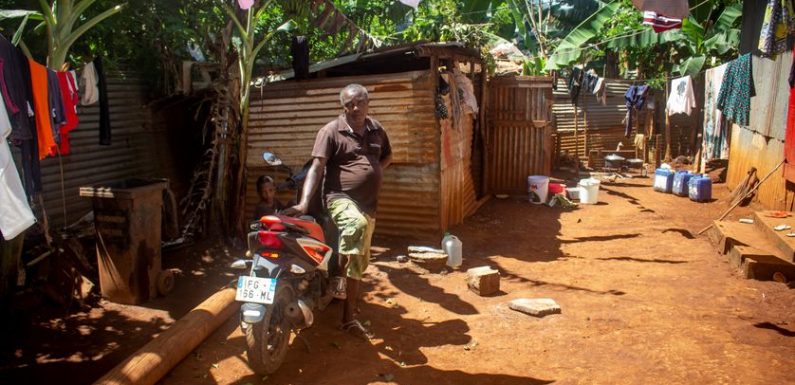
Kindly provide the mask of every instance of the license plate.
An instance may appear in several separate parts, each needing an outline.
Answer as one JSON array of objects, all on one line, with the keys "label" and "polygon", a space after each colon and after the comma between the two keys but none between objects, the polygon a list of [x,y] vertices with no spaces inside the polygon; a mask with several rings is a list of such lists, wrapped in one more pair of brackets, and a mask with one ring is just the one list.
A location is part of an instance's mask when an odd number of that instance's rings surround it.
[{"label": "license plate", "polygon": [[246,276],[240,276],[238,280],[235,301],[248,302],[265,304],[269,304],[273,303],[274,299],[277,280],[269,278],[262,278]]}]

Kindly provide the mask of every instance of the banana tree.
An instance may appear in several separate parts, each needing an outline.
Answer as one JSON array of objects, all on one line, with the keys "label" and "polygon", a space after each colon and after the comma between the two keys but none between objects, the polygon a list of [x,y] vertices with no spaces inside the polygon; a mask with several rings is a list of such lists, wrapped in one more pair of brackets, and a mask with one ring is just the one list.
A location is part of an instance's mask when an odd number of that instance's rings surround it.
[{"label": "banana tree", "polygon": [[39,0],[42,13],[43,21],[47,29],[48,55],[47,66],[53,69],[61,69],[65,63],[70,48],[83,34],[99,23],[122,10],[126,3],[121,4],[111,7],[87,21],[81,22],[84,14],[97,0],[54,0],[51,5],[47,0]]}]

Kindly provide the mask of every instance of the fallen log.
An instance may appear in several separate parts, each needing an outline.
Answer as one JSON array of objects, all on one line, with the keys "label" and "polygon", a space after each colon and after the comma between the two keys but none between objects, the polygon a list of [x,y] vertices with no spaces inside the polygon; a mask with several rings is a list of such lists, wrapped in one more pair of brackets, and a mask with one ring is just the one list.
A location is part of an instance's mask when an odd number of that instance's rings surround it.
[{"label": "fallen log", "polygon": [[226,288],[216,293],[200,304],[166,330],[98,380],[94,385],[154,385],[192,351],[214,331],[239,309],[239,303],[235,301],[235,288]]}]

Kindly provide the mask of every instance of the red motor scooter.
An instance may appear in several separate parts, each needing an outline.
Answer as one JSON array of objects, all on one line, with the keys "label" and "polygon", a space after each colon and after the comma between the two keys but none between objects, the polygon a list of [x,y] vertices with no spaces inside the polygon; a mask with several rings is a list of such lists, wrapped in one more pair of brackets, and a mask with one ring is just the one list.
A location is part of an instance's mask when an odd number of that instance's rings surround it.
[{"label": "red motor scooter", "polygon": [[[231,267],[248,271],[237,279],[236,300],[242,302],[240,319],[241,327],[245,332],[249,365],[258,374],[270,374],[277,370],[285,358],[291,333],[310,327],[314,319],[313,310],[323,310],[333,298],[330,289],[329,267],[336,263],[333,247],[327,244],[323,226],[310,216],[296,218],[279,215],[266,216],[251,224],[248,239],[247,259],[236,260]],[[304,167],[303,172],[290,177],[280,188],[300,186],[308,168]],[[281,161],[272,153],[266,153],[262,156],[271,166],[282,166]]]}]

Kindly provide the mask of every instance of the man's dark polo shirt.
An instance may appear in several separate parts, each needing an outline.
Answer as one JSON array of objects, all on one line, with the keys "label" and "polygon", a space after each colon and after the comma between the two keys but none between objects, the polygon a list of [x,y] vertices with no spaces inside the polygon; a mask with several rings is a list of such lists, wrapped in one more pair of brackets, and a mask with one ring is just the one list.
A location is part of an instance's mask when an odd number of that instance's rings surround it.
[{"label": "man's dark polo shirt", "polygon": [[330,122],[318,132],[312,153],[312,157],[319,157],[327,159],[325,174],[324,189],[325,201],[327,205],[336,199],[343,198],[351,198],[363,212],[373,217],[375,216],[378,194],[380,190],[382,179],[381,161],[391,155],[391,148],[387,134],[379,122],[369,117],[366,118],[364,134],[360,136],[353,131],[346,122],[344,115],[340,115],[337,119]]}]

